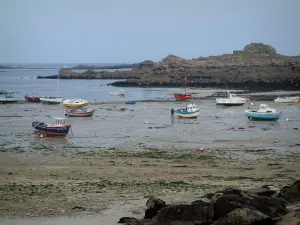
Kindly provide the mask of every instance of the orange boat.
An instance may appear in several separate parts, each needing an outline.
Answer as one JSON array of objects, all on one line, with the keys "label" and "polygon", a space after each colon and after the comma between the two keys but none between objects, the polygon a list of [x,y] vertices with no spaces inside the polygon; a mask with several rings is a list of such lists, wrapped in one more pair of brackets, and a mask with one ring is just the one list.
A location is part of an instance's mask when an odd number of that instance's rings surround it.
[{"label": "orange boat", "polygon": [[185,94],[175,93],[174,96],[176,100],[188,100],[192,99],[192,95],[188,94],[186,94],[186,88],[187,84],[186,86],[186,80],[187,80],[185,76]]}]

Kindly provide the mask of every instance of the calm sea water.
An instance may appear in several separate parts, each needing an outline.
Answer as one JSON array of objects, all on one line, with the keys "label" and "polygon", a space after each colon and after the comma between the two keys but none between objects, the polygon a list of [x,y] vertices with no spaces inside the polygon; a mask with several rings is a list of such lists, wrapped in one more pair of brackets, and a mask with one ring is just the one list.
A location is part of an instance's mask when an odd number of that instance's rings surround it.
[{"label": "calm sea water", "polygon": [[[23,99],[25,94],[45,95],[43,96],[52,95],[59,95],[67,99],[70,98],[82,98],[91,101],[116,101],[139,100],[171,99],[173,98],[169,91],[179,89],[153,88],[126,87],[122,88],[110,86],[106,85],[117,80],[79,80],[75,79],[69,80],[43,79],[36,79],[37,76],[57,75],[59,69],[64,67],[64,64],[28,64],[26,65],[21,65],[26,68],[18,69],[0,69],[0,90],[5,90],[9,92],[18,92],[17,96]],[[109,95],[110,92],[116,92],[122,90],[128,95],[124,98]],[[72,65],[68,64],[68,68],[77,64]],[[99,64],[91,64],[94,65],[101,65]]]}]

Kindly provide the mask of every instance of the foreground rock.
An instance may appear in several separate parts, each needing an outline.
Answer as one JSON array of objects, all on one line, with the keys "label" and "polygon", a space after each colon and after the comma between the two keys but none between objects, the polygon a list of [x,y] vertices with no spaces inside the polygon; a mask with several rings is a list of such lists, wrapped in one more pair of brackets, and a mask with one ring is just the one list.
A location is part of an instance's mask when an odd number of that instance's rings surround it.
[{"label": "foreground rock", "polygon": [[[273,187],[266,186],[259,188],[255,188],[246,190],[234,189],[227,189],[213,194],[209,194],[204,197],[212,199],[208,202],[198,200],[189,204],[167,205],[163,200],[152,197],[147,201],[147,207],[143,221],[135,218],[121,218],[119,222],[127,224],[162,225],[207,225],[211,224],[216,225],[229,225],[233,224],[244,225],[270,225],[274,224],[281,225],[295,225],[300,223],[300,209],[289,212],[287,206],[292,202],[297,201],[300,191],[298,187],[300,179],[293,184],[280,190]],[[281,196],[279,197],[271,197],[273,196]]]}]

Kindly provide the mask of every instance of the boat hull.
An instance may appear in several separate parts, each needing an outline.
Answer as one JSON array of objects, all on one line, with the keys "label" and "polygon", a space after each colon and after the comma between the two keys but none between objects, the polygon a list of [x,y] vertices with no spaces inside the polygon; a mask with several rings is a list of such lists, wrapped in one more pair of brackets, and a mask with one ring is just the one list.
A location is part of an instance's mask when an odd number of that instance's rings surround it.
[{"label": "boat hull", "polygon": [[192,99],[192,96],[191,95],[183,94],[174,94],[175,99],[178,100],[188,100]]},{"label": "boat hull", "polygon": [[179,118],[193,119],[197,118],[200,114],[200,111],[198,110],[194,112],[187,112],[182,108],[175,110],[174,114]]},{"label": "boat hull", "polygon": [[74,108],[78,108],[82,107],[87,106],[90,104],[88,103],[76,104],[68,103],[64,103],[62,104],[66,107]]},{"label": "boat hull", "polygon": [[276,98],[274,101],[274,102],[279,103],[295,103],[299,101],[300,99],[300,97],[288,97],[286,98]]},{"label": "boat hull", "polygon": [[216,103],[217,105],[228,106],[239,106],[244,105],[247,101],[247,99],[243,99],[243,98],[241,99],[233,99],[235,100],[229,99],[216,99]]},{"label": "boat hull", "polygon": [[127,104],[132,104],[130,105],[135,104],[137,103],[133,101],[128,101],[124,103]]},{"label": "boat hull", "polygon": [[41,102],[40,97],[41,96],[32,96],[26,95],[24,96],[27,101],[32,102]]},{"label": "boat hull", "polygon": [[249,120],[255,120],[272,121],[277,121],[280,117],[282,113],[283,112],[273,113],[261,113],[249,111],[245,111],[245,116],[247,116]]},{"label": "boat hull", "polygon": [[53,105],[57,104],[61,104],[61,103],[63,99],[64,98],[52,98],[54,99],[48,98],[40,98],[41,103],[44,104],[51,104],[51,105],[55,104]]},{"label": "boat hull", "polygon": [[44,123],[43,122],[35,121],[36,122],[32,122],[32,127],[43,134],[50,136],[67,136],[71,127],[71,125],[57,126],[48,126]]}]

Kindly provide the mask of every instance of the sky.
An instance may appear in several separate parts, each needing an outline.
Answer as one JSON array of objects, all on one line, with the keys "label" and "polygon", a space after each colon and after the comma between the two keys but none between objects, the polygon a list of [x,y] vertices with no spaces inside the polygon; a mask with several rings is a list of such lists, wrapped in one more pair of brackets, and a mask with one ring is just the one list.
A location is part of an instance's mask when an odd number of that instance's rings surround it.
[{"label": "sky", "polygon": [[247,44],[253,42],[260,42],[271,45],[281,54],[288,55],[300,55],[300,0],[0,0],[0,63],[124,63],[139,62],[149,59],[158,62],[169,54],[173,54],[187,59],[229,53],[233,50],[240,50]]}]

